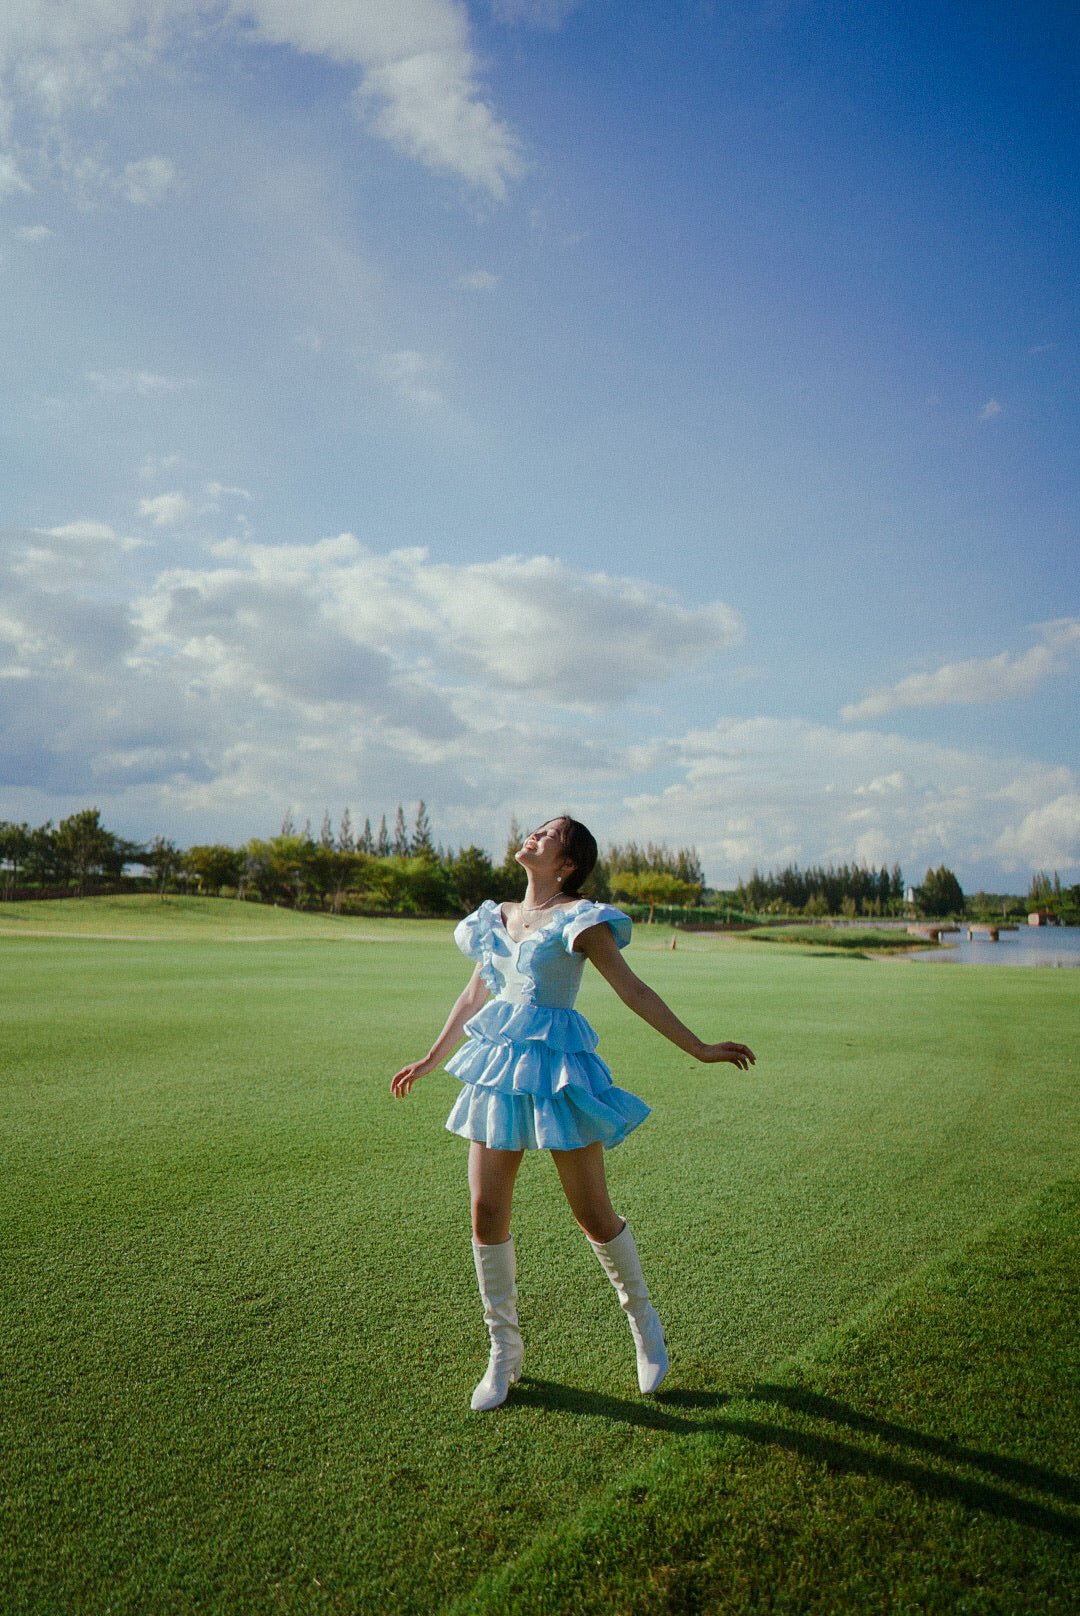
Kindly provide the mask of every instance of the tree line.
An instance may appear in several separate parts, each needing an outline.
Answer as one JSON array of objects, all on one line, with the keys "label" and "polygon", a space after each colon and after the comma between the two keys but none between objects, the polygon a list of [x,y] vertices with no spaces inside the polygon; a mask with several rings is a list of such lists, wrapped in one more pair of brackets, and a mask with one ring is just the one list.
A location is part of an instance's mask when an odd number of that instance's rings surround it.
[{"label": "tree line", "polygon": [[736,903],[759,913],[800,914],[810,917],[882,918],[909,915],[913,907],[918,914],[933,918],[964,914],[966,899],[956,875],[944,865],[928,870],[921,885],[909,892],[900,865],[878,868],[844,863],[837,866],[831,864],[800,869],[796,864],[763,876],[756,868],[747,882],[740,882],[735,893]]},{"label": "tree line", "polygon": [[897,863],[890,870],[884,866],[877,870],[864,866],[845,863],[838,866],[826,865],[803,868],[792,864],[774,874],[771,870],[763,876],[756,867],[748,880],[739,882],[735,892],[736,902],[759,913],[798,913],[810,916],[883,916],[903,914],[905,907],[905,884],[901,868]]},{"label": "tree line", "polygon": [[[343,912],[450,915],[467,912],[489,896],[514,900],[524,892],[525,874],[513,857],[523,837],[513,820],[501,863],[476,845],[447,849],[436,842],[425,803],[421,800],[410,823],[400,803],[389,821],[384,813],[374,828],[369,817],[357,829],[347,807],[336,830],[326,812],[317,835],[286,813],[277,837],[252,839],[242,845],[200,844],[182,850],[165,837],[136,844],[107,829],[95,807],[37,827],[0,820],[0,896],[55,896],[151,885],[162,894],[175,890]],[[631,842],[608,845],[585,889],[585,895],[672,920],[734,921],[763,916],[854,917],[925,916],[1017,914],[1040,908],[1066,923],[1080,924],[1080,886],[1064,887],[1057,873],[1035,872],[1026,898],[985,894],[967,900],[954,873],[945,866],[929,870],[910,898],[900,866],[873,868],[849,863],[753,873],[730,893],[708,892],[697,850]]]},{"label": "tree line", "polygon": [[[120,837],[102,823],[99,809],[84,809],[54,826],[51,821],[39,827],[0,821],[0,889],[4,896],[83,894],[106,887],[154,884],[161,894],[175,890],[333,911],[439,915],[468,912],[487,897],[519,898],[525,890],[525,873],[513,857],[523,838],[513,820],[501,863],[475,844],[450,850],[436,843],[426,804],[421,800],[410,824],[400,803],[389,824],[385,813],[374,828],[369,816],[358,829],[346,807],[336,831],[327,812],[316,836],[309,822],[299,828],[287,813],[276,837],[251,839],[239,847],[216,842],[181,849],[162,836],[140,845]],[[608,848],[583,891],[599,901],[620,900],[647,907],[651,918],[659,905],[689,907],[699,904],[705,887],[700,860],[694,848],[669,849],[633,842]]]}]

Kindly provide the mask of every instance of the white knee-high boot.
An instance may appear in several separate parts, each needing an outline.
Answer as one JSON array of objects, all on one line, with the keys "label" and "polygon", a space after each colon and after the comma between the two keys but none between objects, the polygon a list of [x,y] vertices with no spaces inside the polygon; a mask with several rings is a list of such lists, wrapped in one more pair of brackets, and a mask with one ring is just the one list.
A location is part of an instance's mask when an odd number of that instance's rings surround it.
[{"label": "white knee-high boot", "polygon": [[510,1385],[519,1379],[523,1354],[523,1342],[518,1326],[516,1299],[516,1261],[513,1237],[498,1245],[483,1245],[473,1240],[474,1262],[491,1344],[488,1368],[472,1394],[471,1407],[474,1411],[493,1410],[505,1402]]},{"label": "white knee-high boot", "polygon": [[617,1293],[620,1304],[628,1319],[636,1350],[638,1382],[642,1394],[655,1392],[668,1372],[669,1360],[661,1321],[649,1298],[635,1242],[628,1225],[624,1223],[622,1231],[610,1241],[603,1244],[590,1240],[594,1252]]}]

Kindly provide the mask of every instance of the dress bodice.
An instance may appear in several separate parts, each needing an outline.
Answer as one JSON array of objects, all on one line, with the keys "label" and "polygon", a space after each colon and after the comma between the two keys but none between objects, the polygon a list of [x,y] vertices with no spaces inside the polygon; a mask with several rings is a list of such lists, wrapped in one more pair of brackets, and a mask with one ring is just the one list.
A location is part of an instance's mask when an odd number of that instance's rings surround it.
[{"label": "dress bodice", "polygon": [[544,1009],[572,1010],[583,974],[585,955],[574,951],[574,944],[582,932],[598,924],[608,924],[621,948],[629,942],[632,928],[631,918],[612,906],[583,899],[576,903],[559,907],[545,924],[516,943],[505,927],[500,906],[489,899],[459,924],[454,935],[459,949],[479,964],[483,979],[495,999],[517,1005],[534,1005]]}]

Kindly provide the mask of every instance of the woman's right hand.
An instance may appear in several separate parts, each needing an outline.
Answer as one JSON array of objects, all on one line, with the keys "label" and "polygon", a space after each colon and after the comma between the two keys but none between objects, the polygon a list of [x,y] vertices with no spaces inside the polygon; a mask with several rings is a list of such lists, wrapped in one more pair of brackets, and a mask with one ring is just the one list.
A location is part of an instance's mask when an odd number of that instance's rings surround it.
[{"label": "woman's right hand", "polygon": [[439,1062],[428,1056],[420,1060],[410,1063],[399,1070],[391,1080],[391,1093],[396,1098],[406,1097],[409,1093],[415,1081],[428,1074],[436,1068]]}]

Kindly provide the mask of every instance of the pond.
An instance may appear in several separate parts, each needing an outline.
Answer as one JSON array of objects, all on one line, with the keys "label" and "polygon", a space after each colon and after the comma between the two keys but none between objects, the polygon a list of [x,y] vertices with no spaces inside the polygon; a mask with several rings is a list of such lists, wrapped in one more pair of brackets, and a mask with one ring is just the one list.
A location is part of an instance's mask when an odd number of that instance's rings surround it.
[{"label": "pond", "polygon": [[1080,967],[1080,927],[1035,927],[1022,924],[1014,931],[1001,929],[998,942],[992,942],[985,932],[976,932],[972,940],[968,939],[966,925],[959,933],[947,934],[942,940],[945,946],[940,949],[912,955],[917,960],[949,963],[1057,967]]}]

